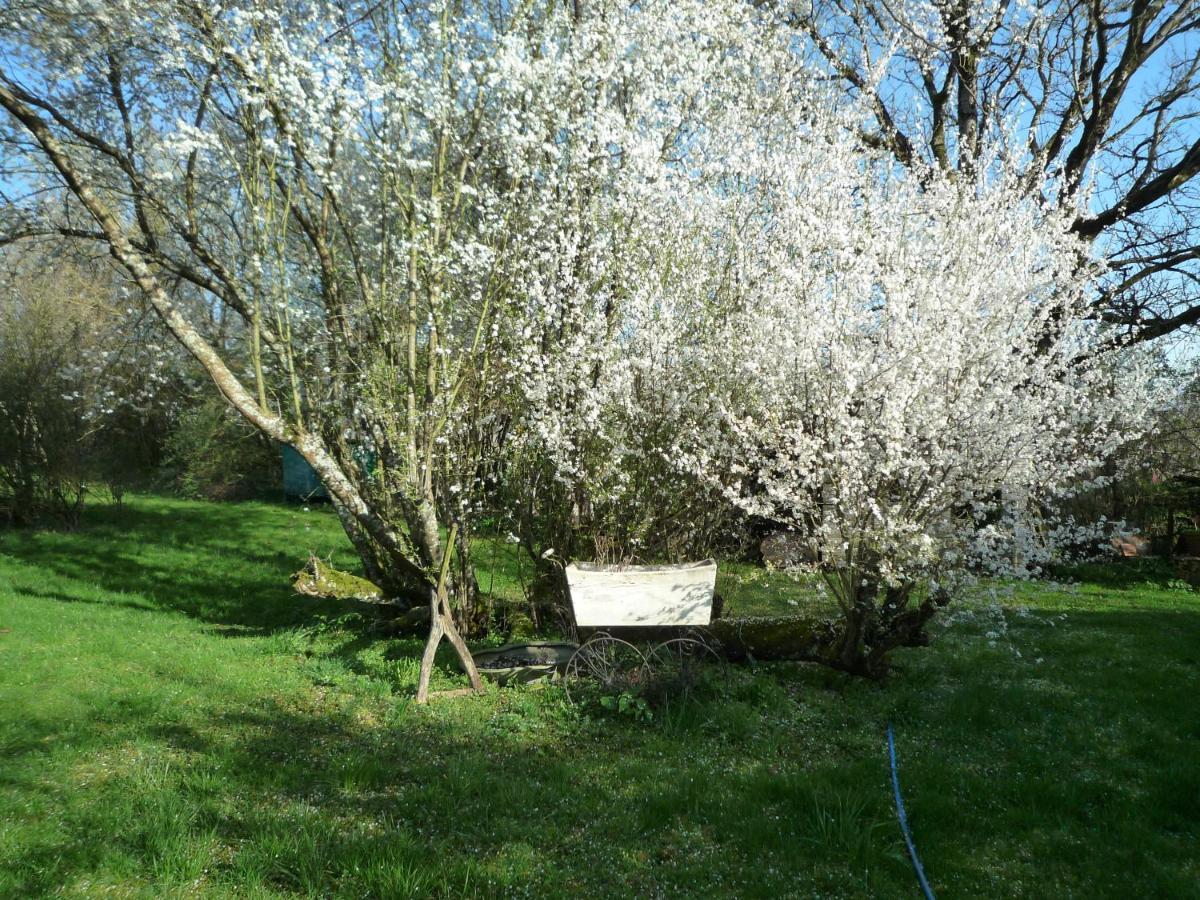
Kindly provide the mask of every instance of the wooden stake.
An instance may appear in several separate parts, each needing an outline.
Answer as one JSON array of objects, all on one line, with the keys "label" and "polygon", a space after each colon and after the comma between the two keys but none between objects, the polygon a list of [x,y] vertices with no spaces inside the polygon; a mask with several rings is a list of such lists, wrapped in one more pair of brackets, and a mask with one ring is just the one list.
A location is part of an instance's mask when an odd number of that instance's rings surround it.
[{"label": "wooden stake", "polygon": [[[483,688],[482,681],[470,652],[454,624],[448,600],[447,583],[451,554],[455,545],[458,528],[456,523],[451,529],[442,558],[438,582],[430,599],[430,631],[422,658],[416,697],[417,704],[426,704],[430,698],[429,687],[436,652],[443,636],[447,638],[456,651],[471,684],[470,692],[480,692]],[[459,694],[465,692],[460,690],[446,693]]]}]

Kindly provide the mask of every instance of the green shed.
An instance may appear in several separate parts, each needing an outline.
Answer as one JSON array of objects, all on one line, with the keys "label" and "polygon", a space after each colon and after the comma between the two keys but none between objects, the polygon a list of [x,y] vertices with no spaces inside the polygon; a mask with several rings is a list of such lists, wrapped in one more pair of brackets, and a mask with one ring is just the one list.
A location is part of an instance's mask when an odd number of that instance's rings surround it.
[{"label": "green shed", "polygon": [[328,499],[328,495],[317,474],[308,462],[291,446],[285,444],[281,446],[284,499],[304,501],[316,499]]}]

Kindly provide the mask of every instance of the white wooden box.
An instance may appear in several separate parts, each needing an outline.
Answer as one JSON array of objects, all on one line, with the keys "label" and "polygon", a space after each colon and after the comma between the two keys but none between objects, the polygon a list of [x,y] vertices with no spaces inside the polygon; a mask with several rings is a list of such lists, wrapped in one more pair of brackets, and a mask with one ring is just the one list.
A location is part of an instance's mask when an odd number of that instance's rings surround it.
[{"label": "white wooden box", "polygon": [[576,625],[586,627],[645,626],[701,626],[710,624],[717,569],[716,560],[709,559],[700,562],[677,565],[635,566],[602,566],[583,563],[566,566],[566,573]]}]

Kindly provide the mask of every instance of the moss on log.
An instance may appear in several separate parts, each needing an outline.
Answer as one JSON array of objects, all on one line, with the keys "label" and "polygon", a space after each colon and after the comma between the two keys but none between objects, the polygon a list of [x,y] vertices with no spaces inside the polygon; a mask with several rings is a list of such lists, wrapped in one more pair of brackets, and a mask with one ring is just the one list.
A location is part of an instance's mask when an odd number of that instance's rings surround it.
[{"label": "moss on log", "polygon": [[355,600],[380,603],[384,601],[383,591],[376,585],[367,579],[336,569],[315,555],[311,555],[303,568],[292,576],[292,584],[295,591],[300,594],[330,599]]},{"label": "moss on log", "polygon": [[428,605],[408,606],[401,601],[386,598],[383,591],[370,580],[336,569],[315,555],[310,557],[304,568],[292,576],[293,589],[301,595],[339,600],[354,605],[360,612],[383,616],[386,632],[394,634],[421,634],[429,630],[430,610]]}]

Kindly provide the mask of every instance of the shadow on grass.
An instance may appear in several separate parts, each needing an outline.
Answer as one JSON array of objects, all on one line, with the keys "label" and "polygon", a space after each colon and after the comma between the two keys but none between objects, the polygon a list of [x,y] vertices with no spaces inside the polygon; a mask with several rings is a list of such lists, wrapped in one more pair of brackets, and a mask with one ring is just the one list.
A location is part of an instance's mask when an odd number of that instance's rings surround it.
[{"label": "shadow on grass", "polygon": [[[0,713],[1,895],[34,896],[54,891],[159,895],[188,890],[241,896],[272,892],[325,896],[902,896],[915,892],[891,813],[882,727],[895,720],[906,800],[926,869],[944,896],[1196,896],[1200,804],[1200,605],[1175,593],[1176,608],[1038,609],[1009,625],[1021,657],[975,633],[900,654],[901,670],[882,687],[799,666],[766,666],[707,704],[665,712],[648,725],[578,713],[555,691],[507,691],[417,711],[403,698],[350,685],[289,682],[291,694],[231,695],[207,687],[222,677],[203,665],[162,682],[136,666],[110,693],[79,705],[30,703],[27,713]],[[33,571],[13,575],[15,589],[64,601],[176,610],[203,621],[214,634],[243,635],[324,623],[338,612],[288,593],[286,577],[298,561],[254,547],[304,545],[280,539],[279,509],[138,502],[122,510],[94,510],[82,532],[5,538],[0,551],[49,573],[38,591]],[[415,660],[420,641],[392,642],[383,650],[357,629],[332,630],[318,651],[369,686]]]},{"label": "shadow on grass", "polygon": [[1056,578],[1074,582],[1083,582],[1108,588],[1123,590],[1148,588],[1155,589],[1169,589],[1180,580],[1179,572],[1172,561],[1161,557],[1144,557],[1140,558],[1117,558],[1101,563],[1090,563],[1052,567],[1051,574]]},{"label": "shadow on grass", "polygon": [[[98,506],[87,509],[81,528],[71,532],[5,530],[0,533],[0,552],[61,580],[54,589],[23,587],[23,591],[58,600],[176,611],[208,623],[263,633],[362,612],[364,604],[300,597],[290,590],[290,577],[303,563],[308,552],[340,552],[339,565],[350,567],[356,563],[336,523],[313,534],[300,532],[290,537],[284,516],[296,509],[259,503],[233,504],[161,502],[151,498],[136,498],[120,506]],[[263,552],[263,546],[292,546],[290,552]],[[265,541],[264,532],[276,532]]]},{"label": "shadow on grass", "polygon": [[[214,883],[319,896],[680,896],[775,896],[794,879],[812,880],[815,863],[822,883],[867,885],[865,869],[899,869],[896,836],[886,832],[886,794],[857,784],[883,785],[883,759],[825,764],[818,772],[800,775],[792,763],[775,759],[734,766],[742,751],[710,736],[711,755],[661,760],[668,747],[660,731],[601,726],[576,716],[554,699],[522,693],[497,712],[480,701],[478,719],[458,722],[398,711],[393,721],[365,724],[334,709],[297,710],[274,704],[228,711],[199,723],[128,722],[152,742],[98,785],[88,806],[76,805],[55,838],[23,846],[7,864],[18,877],[10,886],[29,896],[76,882],[122,858],[135,859],[162,884],[180,883],[199,869]],[[541,730],[518,732],[508,716],[540,721]],[[43,788],[33,780],[7,786],[34,794]],[[659,750],[644,757],[631,749],[647,742]]]}]

